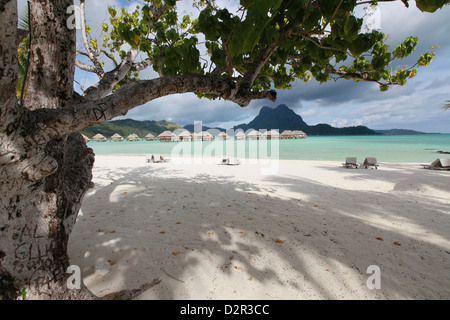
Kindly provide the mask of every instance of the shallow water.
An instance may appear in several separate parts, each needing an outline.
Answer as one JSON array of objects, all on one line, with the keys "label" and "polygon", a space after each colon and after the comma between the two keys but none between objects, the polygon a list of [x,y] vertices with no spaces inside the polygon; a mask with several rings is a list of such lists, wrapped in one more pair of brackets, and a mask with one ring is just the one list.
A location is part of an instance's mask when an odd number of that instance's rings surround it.
[{"label": "shallow water", "polygon": [[429,163],[438,158],[450,158],[450,154],[440,154],[436,151],[445,151],[450,152],[450,134],[428,134],[424,135],[372,136],[334,136],[308,137],[304,139],[264,140],[228,140],[177,142],[144,141],[125,141],[120,142],[112,141],[100,142],[90,141],[87,145],[92,148],[97,155],[118,154],[161,154],[175,157],[186,156],[220,157],[224,155],[241,158],[277,158],[283,160],[319,160],[342,161],[347,157],[357,157],[359,161],[363,161],[365,157],[375,157],[381,162],[410,162],[415,163],[420,162]]}]

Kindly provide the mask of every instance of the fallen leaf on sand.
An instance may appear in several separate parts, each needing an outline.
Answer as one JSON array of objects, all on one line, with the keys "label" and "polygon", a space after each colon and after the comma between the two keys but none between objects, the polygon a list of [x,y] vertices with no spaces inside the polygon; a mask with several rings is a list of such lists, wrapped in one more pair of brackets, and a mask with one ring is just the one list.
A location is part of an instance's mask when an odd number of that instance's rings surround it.
[{"label": "fallen leaf on sand", "polygon": [[114,261],[110,260],[108,260],[108,261],[111,267],[112,266],[116,263]]},{"label": "fallen leaf on sand", "polygon": [[209,232],[208,235],[210,236],[215,234],[213,232]]},{"label": "fallen leaf on sand", "polygon": [[163,231],[158,232],[161,234],[165,234],[167,232]]},{"label": "fallen leaf on sand", "polygon": [[129,192],[123,192],[123,194],[127,194]]},{"label": "fallen leaf on sand", "polygon": [[98,232],[103,232],[103,230],[99,228],[97,231]]},{"label": "fallen leaf on sand", "polygon": [[232,205],[228,205],[228,207],[232,207]]},{"label": "fallen leaf on sand", "polygon": [[172,252],[172,255],[177,256],[179,253],[180,252]]},{"label": "fallen leaf on sand", "polygon": [[398,242],[394,242],[393,244],[399,246],[400,246],[402,245]]},{"label": "fallen leaf on sand", "polygon": [[233,267],[237,270],[240,270],[242,268],[238,266]]},{"label": "fallen leaf on sand", "polygon": [[315,203],[314,207],[318,207],[317,203],[316,205]]},{"label": "fallen leaf on sand", "polygon": [[179,221],[177,222],[175,223],[177,224],[181,224],[181,222]]},{"label": "fallen leaf on sand", "polygon": [[249,217],[248,220],[253,220],[253,218]]},{"label": "fallen leaf on sand", "polygon": [[251,281],[253,280],[251,276],[248,280]]},{"label": "fallen leaf on sand", "polygon": [[378,237],[375,239],[382,241],[384,240],[382,239],[384,238]]},{"label": "fallen leaf on sand", "polygon": [[284,243],[285,241],[280,239],[276,239],[275,242],[278,243]]}]

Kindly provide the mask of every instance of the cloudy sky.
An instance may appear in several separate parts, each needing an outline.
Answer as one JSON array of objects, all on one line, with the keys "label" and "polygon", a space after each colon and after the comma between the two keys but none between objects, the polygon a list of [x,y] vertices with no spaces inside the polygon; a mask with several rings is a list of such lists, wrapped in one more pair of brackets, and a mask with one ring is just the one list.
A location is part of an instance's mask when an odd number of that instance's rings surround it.
[{"label": "cloudy sky", "polygon": [[[194,94],[181,94],[160,98],[129,111],[125,118],[132,118],[138,120],[164,120],[176,122],[182,126],[200,121],[209,126],[218,126],[228,129],[235,125],[251,121],[263,106],[275,107],[280,104],[285,104],[303,117],[307,124],[327,123],[337,127],[363,125],[373,129],[389,129],[394,128],[411,129],[427,132],[450,132],[450,110],[444,111],[442,107],[446,100],[450,100],[450,18],[450,5],[434,13],[423,13],[415,7],[414,1],[410,1],[410,8],[406,8],[400,0],[393,3],[380,3],[379,8],[368,22],[390,36],[388,42],[393,48],[409,36],[418,36],[419,44],[411,59],[404,61],[404,65],[413,65],[422,53],[430,51],[432,46],[438,44],[439,48],[435,49],[436,57],[428,67],[418,69],[418,75],[404,86],[391,87],[387,92],[380,92],[377,84],[360,82],[356,83],[350,80],[332,81],[322,85],[313,80],[307,83],[299,81],[289,90],[278,90],[278,97],[275,103],[267,100],[253,101],[247,108],[241,108],[236,104],[222,100],[212,101],[205,99],[198,99]],[[95,33],[103,22],[108,22],[107,4],[119,7],[132,8],[143,1],[109,0],[89,0],[87,4],[87,22]],[[76,75],[77,81],[85,86],[92,84],[97,80],[93,75],[77,71]],[[182,1],[177,4],[179,12],[197,15],[197,11],[191,7],[191,1]],[[218,0],[217,2],[231,8],[238,5],[236,1]],[[152,70],[141,73],[141,78],[152,78],[156,76]],[[24,2],[19,0],[19,9]]]}]

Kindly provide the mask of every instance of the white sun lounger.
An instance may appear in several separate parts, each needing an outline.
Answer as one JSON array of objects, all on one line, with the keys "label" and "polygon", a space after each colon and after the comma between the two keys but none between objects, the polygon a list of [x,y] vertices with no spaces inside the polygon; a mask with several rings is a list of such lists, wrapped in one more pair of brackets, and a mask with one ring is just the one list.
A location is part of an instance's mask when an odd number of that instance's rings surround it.
[{"label": "white sun lounger", "polygon": [[346,160],[346,162],[341,165],[346,168],[358,168],[359,164],[357,162],[357,158],[355,157],[347,157]]},{"label": "white sun lounger", "polygon": [[427,169],[438,170],[450,170],[450,159],[437,159],[428,165],[429,164],[422,164],[423,168]]},{"label": "white sun lounger", "polygon": [[374,167],[376,170],[378,166],[377,159],[373,157],[367,157],[364,161],[362,165],[364,167],[367,169],[370,167]]}]

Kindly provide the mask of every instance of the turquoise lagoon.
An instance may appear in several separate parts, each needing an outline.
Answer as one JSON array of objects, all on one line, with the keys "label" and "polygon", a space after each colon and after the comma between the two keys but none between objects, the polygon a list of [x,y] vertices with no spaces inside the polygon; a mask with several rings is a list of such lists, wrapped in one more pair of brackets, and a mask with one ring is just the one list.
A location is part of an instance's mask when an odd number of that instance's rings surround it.
[{"label": "turquoise lagoon", "polygon": [[366,157],[376,157],[379,162],[394,162],[429,163],[438,158],[450,158],[450,154],[440,154],[436,151],[443,151],[450,152],[450,134],[426,134],[420,135],[370,136],[322,136],[318,137],[310,136],[304,139],[262,140],[230,140],[171,142],[149,141],[142,140],[138,141],[109,141],[103,142],[89,141],[88,146],[93,149],[96,155],[135,155],[158,154],[189,157],[196,155],[201,155],[205,157],[220,157],[225,154],[231,157],[248,158],[278,158],[282,160],[308,160],[343,161],[348,156],[357,157],[360,162]]}]

